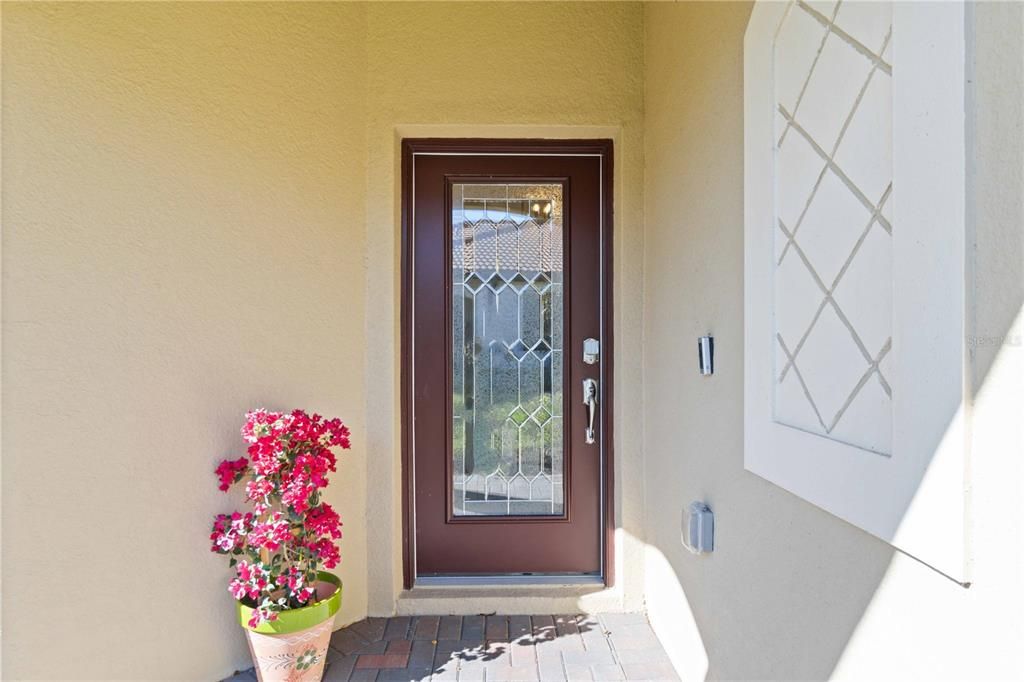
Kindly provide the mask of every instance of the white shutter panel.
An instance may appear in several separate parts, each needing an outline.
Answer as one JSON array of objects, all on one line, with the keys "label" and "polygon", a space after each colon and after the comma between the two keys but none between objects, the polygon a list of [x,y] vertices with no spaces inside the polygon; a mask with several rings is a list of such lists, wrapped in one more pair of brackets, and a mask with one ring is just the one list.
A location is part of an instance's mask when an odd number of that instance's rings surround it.
[{"label": "white shutter panel", "polygon": [[965,23],[962,3],[757,2],[745,38],[745,468],[888,542],[958,580],[965,581],[966,445],[964,424],[965,188]]}]

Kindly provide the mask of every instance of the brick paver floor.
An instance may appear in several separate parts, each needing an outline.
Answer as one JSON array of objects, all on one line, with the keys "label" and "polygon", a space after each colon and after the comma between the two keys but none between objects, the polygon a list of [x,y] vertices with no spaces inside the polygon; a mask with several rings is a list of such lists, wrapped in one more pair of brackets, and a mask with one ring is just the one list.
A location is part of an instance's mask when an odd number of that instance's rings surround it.
[{"label": "brick paver floor", "polygon": [[[382,682],[423,682],[428,680],[475,682],[554,682],[640,680],[651,682],[665,682],[679,679],[643,613],[557,616],[436,616],[368,618],[333,633],[323,682],[374,680]],[[251,682],[256,676],[251,669],[227,679],[236,682]]]}]

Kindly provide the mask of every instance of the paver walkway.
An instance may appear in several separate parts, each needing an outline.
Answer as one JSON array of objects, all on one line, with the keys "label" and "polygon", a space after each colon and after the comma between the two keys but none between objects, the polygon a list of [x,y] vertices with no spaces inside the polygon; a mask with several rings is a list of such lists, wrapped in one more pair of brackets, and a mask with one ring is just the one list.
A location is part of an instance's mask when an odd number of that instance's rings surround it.
[{"label": "paver walkway", "polygon": [[[644,614],[608,614],[593,616],[437,616],[369,618],[333,633],[323,682],[374,680],[384,682],[462,681],[467,682],[541,682],[642,680],[652,682],[679,680]],[[250,682],[256,678],[251,669],[228,679],[237,682]]]}]

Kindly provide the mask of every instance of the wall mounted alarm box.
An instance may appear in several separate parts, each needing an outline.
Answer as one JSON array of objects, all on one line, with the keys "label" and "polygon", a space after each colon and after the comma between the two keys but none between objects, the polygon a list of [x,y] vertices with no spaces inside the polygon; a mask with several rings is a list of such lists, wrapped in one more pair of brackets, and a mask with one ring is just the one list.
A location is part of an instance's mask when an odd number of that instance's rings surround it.
[{"label": "wall mounted alarm box", "polygon": [[683,532],[683,543],[689,551],[695,554],[703,554],[712,552],[714,543],[714,515],[710,508],[703,502],[695,501],[689,505],[685,512]]}]

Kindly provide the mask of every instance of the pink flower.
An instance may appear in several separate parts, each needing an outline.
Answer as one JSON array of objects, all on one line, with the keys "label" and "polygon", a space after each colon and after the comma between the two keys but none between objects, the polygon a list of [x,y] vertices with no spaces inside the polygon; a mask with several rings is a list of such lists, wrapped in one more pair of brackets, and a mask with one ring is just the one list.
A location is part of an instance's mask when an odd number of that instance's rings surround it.
[{"label": "pink flower", "polygon": [[215,518],[210,537],[212,544],[211,551],[222,553],[231,552],[237,545],[237,541],[230,528],[230,516],[225,514],[219,514]]},{"label": "pink flower", "polygon": [[350,442],[349,438],[350,434],[349,430],[340,420],[336,418],[325,422],[325,427],[330,434],[330,445],[334,446],[338,446],[344,449],[350,449]]},{"label": "pink flower", "polygon": [[266,478],[259,478],[250,481],[246,486],[246,494],[249,499],[254,501],[264,499],[274,491],[274,485],[272,481]]},{"label": "pink flower", "polygon": [[317,488],[326,487],[327,483],[325,475],[330,468],[330,460],[318,454],[301,454],[296,457],[292,472],[292,482],[298,482],[312,485]]},{"label": "pink flower", "polygon": [[220,514],[215,518],[210,539],[213,544],[210,551],[221,553],[229,553],[241,548],[245,542],[245,537],[251,530],[254,518],[252,512],[243,515],[235,511],[232,515]]},{"label": "pink flower", "polygon": [[241,431],[242,436],[247,442],[254,443],[261,438],[269,436],[276,438],[287,431],[291,427],[292,417],[281,413],[269,412],[264,409],[257,409],[246,414],[246,420]]},{"label": "pink flower", "polygon": [[314,440],[318,434],[318,422],[321,420],[319,415],[314,414],[312,418],[303,410],[296,410],[292,412],[291,434],[297,441],[307,441]]},{"label": "pink flower", "polygon": [[248,461],[245,457],[241,457],[235,461],[223,460],[218,466],[215,471],[220,479],[220,484],[219,489],[223,491],[227,491],[230,485],[240,480],[244,472],[248,465]]},{"label": "pink flower", "polygon": [[340,516],[329,504],[321,502],[319,491],[328,485],[328,475],[336,471],[337,461],[333,448],[350,448],[350,432],[340,419],[329,419],[300,410],[287,413],[257,409],[247,413],[240,433],[246,444],[247,456],[221,462],[216,468],[221,490],[227,490],[232,484],[244,481],[247,500],[253,510],[215,516],[210,536],[212,552],[234,555],[235,575],[227,587],[233,597],[256,607],[250,620],[251,627],[278,618],[278,612],[309,603],[316,596],[313,578],[321,567],[334,568],[342,559],[335,541],[342,537]]},{"label": "pink flower", "polygon": [[308,544],[307,548],[314,553],[321,562],[328,568],[334,568],[340,561],[340,554],[336,544],[325,538],[321,538],[312,543]]},{"label": "pink flower", "polygon": [[283,573],[280,578],[289,589],[294,591],[299,589],[303,586],[305,579],[304,573],[297,566],[292,565]]},{"label": "pink flower", "polygon": [[334,539],[342,538],[340,517],[329,504],[323,503],[318,506],[310,510],[306,515],[305,524],[305,528],[316,535],[328,535]]},{"label": "pink flower", "polygon": [[251,563],[244,560],[239,562],[236,567],[237,578],[229,587],[233,594],[241,594],[254,600],[258,599],[261,593],[275,589],[277,585],[272,581],[270,571],[261,563]]},{"label": "pink flower", "polygon": [[243,560],[238,563],[236,568],[236,572],[239,578],[244,581],[247,582],[251,581],[258,571],[256,567],[248,562]]},{"label": "pink flower", "polygon": [[275,551],[292,538],[289,520],[282,518],[281,512],[275,512],[268,522],[257,522],[249,534],[249,543],[256,548],[264,548],[271,551]]},{"label": "pink flower", "polygon": [[283,448],[279,442],[272,437],[265,437],[259,439],[248,448],[248,452],[253,462],[253,468],[258,475],[265,476],[272,476],[280,470],[283,464],[282,458]]},{"label": "pink flower", "polygon": [[278,616],[278,613],[268,608],[259,608],[253,610],[252,616],[248,622],[249,628],[256,628],[262,623],[277,620]]},{"label": "pink flower", "polygon": [[241,513],[236,511],[231,514],[231,527],[232,531],[238,534],[243,535],[247,534],[251,529],[255,518],[253,513],[247,513],[243,516]]},{"label": "pink flower", "polygon": [[293,420],[291,432],[295,440],[304,441],[324,447],[338,446],[346,449],[350,448],[349,431],[338,418],[325,420],[318,413],[311,416],[301,410],[295,410],[291,416]]},{"label": "pink flower", "polygon": [[228,587],[229,591],[236,600],[240,600],[247,595],[248,588],[244,583],[236,578],[232,580]]},{"label": "pink flower", "polygon": [[309,507],[309,498],[316,490],[316,486],[300,476],[297,476],[287,483],[286,488],[281,497],[283,503],[291,507],[296,514],[302,515]]},{"label": "pink flower", "polygon": [[306,584],[306,576],[304,571],[293,565],[278,579],[292,594],[298,602],[302,603],[306,602],[315,595],[315,590],[310,586]]}]

